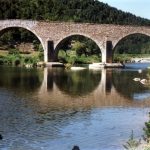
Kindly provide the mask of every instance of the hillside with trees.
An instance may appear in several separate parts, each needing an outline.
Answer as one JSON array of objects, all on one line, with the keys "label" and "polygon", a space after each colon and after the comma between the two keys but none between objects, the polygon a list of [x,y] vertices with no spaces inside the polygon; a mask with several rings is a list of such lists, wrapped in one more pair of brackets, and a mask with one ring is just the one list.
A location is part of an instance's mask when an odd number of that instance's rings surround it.
[{"label": "hillside with trees", "polygon": [[107,4],[100,2],[97,0],[0,0],[0,19],[31,19],[36,20],[57,21],[65,21],[80,22],[99,23],[114,24],[143,25],[150,25],[150,20],[141,18],[134,15],[130,13],[126,13],[122,11],[115,8],[111,7]]}]

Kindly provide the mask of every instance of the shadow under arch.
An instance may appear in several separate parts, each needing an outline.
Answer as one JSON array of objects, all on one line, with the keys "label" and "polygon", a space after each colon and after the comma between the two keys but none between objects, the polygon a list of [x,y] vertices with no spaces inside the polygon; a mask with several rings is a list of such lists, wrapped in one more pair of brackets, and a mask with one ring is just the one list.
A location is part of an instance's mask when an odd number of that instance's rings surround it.
[{"label": "shadow under arch", "polygon": [[102,54],[101,48],[98,44],[98,41],[95,40],[89,36],[84,34],[80,34],[79,33],[75,34],[71,34],[67,35],[63,38],[59,40],[55,47],[54,52],[54,60],[58,60],[58,54],[61,46],[65,44],[66,44],[66,42],[70,39],[74,37],[77,37],[86,38],[90,40],[96,45],[99,50],[99,53]]},{"label": "shadow under arch", "polygon": [[12,29],[22,29],[26,31],[27,31],[33,35],[38,39],[42,46],[43,50],[45,50],[44,44],[41,38],[33,31],[31,29],[20,26],[8,26],[10,27],[5,27],[1,29],[0,30],[0,37],[6,32]]},{"label": "shadow under arch", "polygon": [[91,93],[98,87],[101,82],[101,72],[97,71],[81,70],[83,71],[74,71],[62,69],[63,70],[59,70],[55,71],[55,76],[54,74],[53,79],[55,83],[59,90],[66,94],[66,95],[75,96],[73,97],[85,96]]},{"label": "shadow under arch", "polygon": [[118,38],[118,42],[114,45],[113,52],[113,57],[115,52],[115,51],[117,47],[118,47],[120,43],[126,40],[131,37],[135,37],[134,36],[136,37],[141,36],[142,37],[146,37],[150,39],[150,34],[147,33],[138,32],[134,33],[128,34],[123,37],[122,36],[119,40]]}]

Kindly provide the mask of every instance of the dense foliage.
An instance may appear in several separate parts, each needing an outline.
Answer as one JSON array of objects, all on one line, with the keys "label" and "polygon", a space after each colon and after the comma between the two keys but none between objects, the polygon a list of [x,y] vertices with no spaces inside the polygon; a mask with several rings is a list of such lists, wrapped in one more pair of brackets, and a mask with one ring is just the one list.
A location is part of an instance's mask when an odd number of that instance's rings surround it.
[{"label": "dense foliage", "polygon": [[22,42],[29,43],[27,42],[31,43],[29,42],[33,43],[33,44],[37,50],[38,48],[38,46],[40,43],[39,39],[31,32],[25,29],[21,28],[9,28],[5,30],[4,30],[0,36],[0,46],[5,45],[6,45],[11,48],[15,48],[12,46],[19,44],[21,44]]},{"label": "dense foliage", "polygon": [[14,49],[10,49],[7,55],[0,55],[0,65],[4,65],[19,66],[25,66],[27,65],[33,67],[37,66],[38,62],[43,61],[43,53],[39,52],[37,52],[33,55],[32,53],[32,55],[26,54],[22,54],[18,51],[20,50]]},{"label": "dense foliage", "polygon": [[121,40],[118,44],[115,49],[115,53],[124,54],[128,53],[129,54],[150,54],[150,37],[145,35],[139,34],[134,34],[129,36],[128,36]]},{"label": "dense foliage", "polygon": [[136,57],[149,57],[150,55],[150,37],[142,34],[135,34],[128,36],[121,40],[114,49],[114,61],[120,61],[124,62],[129,61],[133,58]]},{"label": "dense foliage", "polygon": [[32,19],[37,20],[58,21],[67,21],[80,22],[101,23],[125,24],[144,25],[150,25],[150,20],[141,18],[131,14],[132,13],[126,13],[122,11],[112,7],[97,0],[0,0],[0,19]]},{"label": "dense foliage", "polygon": [[83,64],[95,62],[100,62],[101,58],[101,52],[99,48],[95,42],[94,42],[90,39],[83,36],[76,35],[69,37],[60,43],[60,44],[57,49],[58,49],[58,58],[60,62],[74,64],[76,64],[85,63]]}]

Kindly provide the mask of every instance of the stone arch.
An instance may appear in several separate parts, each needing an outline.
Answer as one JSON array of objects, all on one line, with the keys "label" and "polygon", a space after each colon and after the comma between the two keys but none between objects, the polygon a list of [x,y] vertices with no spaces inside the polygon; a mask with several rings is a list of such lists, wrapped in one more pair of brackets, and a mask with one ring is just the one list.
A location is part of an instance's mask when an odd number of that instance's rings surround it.
[{"label": "stone arch", "polygon": [[114,42],[114,46],[112,52],[112,56],[114,56],[114,53],[116,48],[120,43],[122,41],[127,38],[131,36],[137,35],[141,35],[145,36],[150,37],[150,34],[149,33],[141,32],[133,32],[129,33],[119,38],[118,40]]},{"label": "stone arch", "polygon": [[150,33],[142,32],[133,32],[129,33],[123,36],[118,38],[113,44],[113,52],[114,50],[119,43],[123,40],[129,36],[134,35],[140,34],[141,35],[149,36],[150,38]]},{"label": "stone arch", "polygon": [[21,28],[26,30],[30,32],[35,36],[37,37],[37,38],[40,42],[43,48],[44,51],[45,49],[44,43],[41,37],[33,30],[27,27],[22,26],[18,25],[13,26],[15,25],[10,26],[12,25],[8,26],[5,27],[1,28],[0,29],[0,37],[2,33],[3,34],[6,30],[8,30],[12,28]]},{"label": "stone arch", "polygon": [[75,36],[81,36],[87,38],[91,40],[97,45],[100,50],[101,56],[103,52],[102,49],[102,48],[98,41],[92,37],[85,34],[76,33],[72,33],[74,34],[71,34],[64,36],[58,41],[55,43],[54,48],[54,59],[57,60],[57,57],[60,44],[61,45],[69,38]]}]

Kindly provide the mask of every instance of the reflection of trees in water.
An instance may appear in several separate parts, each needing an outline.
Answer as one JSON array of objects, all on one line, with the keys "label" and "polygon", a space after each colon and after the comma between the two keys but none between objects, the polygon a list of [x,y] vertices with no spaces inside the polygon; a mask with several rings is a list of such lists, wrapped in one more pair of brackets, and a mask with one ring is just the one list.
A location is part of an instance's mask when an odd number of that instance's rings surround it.
[{"label": "reflection of trees in water", "polygon": [[133,98],[133,95],[136,93],[143,93],[147,91],[149,89],[150,89],[149,87],[146,87],[139,82],[137,82],[133,81],[134,78],[138,78],[137,77],[142,79],[143,78],[147,78],[146,71],[143,72],[139,74],[137,71],[116,71],[114,70],[112,74],[112,81],[114,86],[117,91],[118,92],[125,97],[129,98]]},{"label": "reflection of trees in water", "polygon": [[78,71],[70,71],[62,70],[60,71],[58,70],[54,77],[54,80],[59,89],[64,92],[70,95],[77,96],[81,95],[80,96],[88,94],[94,90],[99,84],[101,79],[101,73],[99,72],[93,72],[88,70]]},{"label": "reflection of trees in water", "polygon": [[9,67],[11,68],[5,67],[1,67],[0,72],[1,76],[0,77],[0,87],[10,88],[17,89],[25,91],[29,91],[32,90],[32,91],[38,88],[39,88],[42,83],[43,78],[42,75],[42,70],[40,74],[40,70],[34,69],[30,69],[30,70],[23,68],[15,68]]}]

